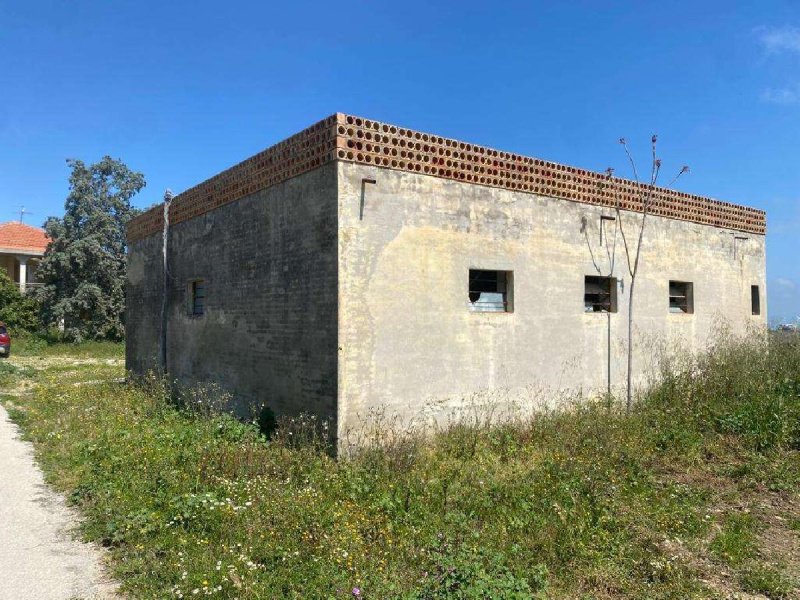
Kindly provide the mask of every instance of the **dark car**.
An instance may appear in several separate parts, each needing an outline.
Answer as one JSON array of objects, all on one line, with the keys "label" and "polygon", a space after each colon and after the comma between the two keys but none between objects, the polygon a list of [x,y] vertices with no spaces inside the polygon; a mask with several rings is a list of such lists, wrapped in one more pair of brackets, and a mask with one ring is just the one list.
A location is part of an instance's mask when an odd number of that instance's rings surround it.
[{"label": "dark car", "polygon": [[6,326],[3,322],[0,322],[0,357],[6,357],[10,355],[11,347],[11,339]]}]

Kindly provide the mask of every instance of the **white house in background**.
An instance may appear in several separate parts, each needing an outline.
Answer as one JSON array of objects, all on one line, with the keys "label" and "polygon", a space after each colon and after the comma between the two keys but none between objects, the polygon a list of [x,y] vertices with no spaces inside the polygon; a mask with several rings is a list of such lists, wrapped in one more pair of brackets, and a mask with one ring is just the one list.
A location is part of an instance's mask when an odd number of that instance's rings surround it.
[{"label": "white house in background", "polygon": [[37,285],[36,272],[39,262],[45,251],[49,241],[44,230],[40,228],[27,225],[20,222],[9,222],[0,224],[0,271],[5,271],[11,280],[18,284],[22,292]]}]

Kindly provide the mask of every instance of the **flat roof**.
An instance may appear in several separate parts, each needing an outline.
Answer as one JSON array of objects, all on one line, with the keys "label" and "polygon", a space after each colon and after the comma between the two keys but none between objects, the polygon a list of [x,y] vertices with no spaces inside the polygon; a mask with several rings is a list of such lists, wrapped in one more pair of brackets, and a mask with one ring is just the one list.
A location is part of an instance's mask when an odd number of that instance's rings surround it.
[{"label": "flat roof", "polygon": [[[648,187],[630,180],[460,141],[356,116],[336,113],[180,194],[173,199],[170,209],[170,224],[182,222],[336,160],[426,175],[479,185],[638,212],[643,212],[643,191]],[[766,212],[761,210],[656,186],[650,197],[649,214],[763,235],[766,231]],[[161,231],[163,227],[163,205],[158,205],[132,220],[128,227],[128,239],[132,242]]]}]

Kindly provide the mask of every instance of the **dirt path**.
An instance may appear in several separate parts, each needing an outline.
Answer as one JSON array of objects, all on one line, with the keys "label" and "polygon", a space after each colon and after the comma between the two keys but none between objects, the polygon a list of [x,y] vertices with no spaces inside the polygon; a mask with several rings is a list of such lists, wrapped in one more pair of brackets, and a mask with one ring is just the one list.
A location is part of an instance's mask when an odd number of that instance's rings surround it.
[{"label": "dirt path", "polygon": [[0,404],[0,600],[55,600],[84,599],[103,600],[116,598],[114,585],[103,575],[101,552],[93,546],[76,541],[70,532],[75,526],[76,518],[63,499],[45,485],[41,471],[35,463],[31,444],[20,440],[17,428],[9,419],[6,411]]}]

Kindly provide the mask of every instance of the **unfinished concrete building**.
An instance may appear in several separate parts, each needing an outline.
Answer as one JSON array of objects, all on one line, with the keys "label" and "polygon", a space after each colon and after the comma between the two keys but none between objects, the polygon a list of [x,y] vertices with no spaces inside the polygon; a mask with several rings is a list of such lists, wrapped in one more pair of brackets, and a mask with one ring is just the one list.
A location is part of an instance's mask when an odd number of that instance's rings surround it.
[{"label": "unfinished concrete building", "polygon": [[[635,182],[348,115],[336,114],[178,195],[168,206],[155,207],[129,224],[127,366],[136,373],[163,369],[183,384],[215,382],[241,402],[265,403],[278,414],[312,413],[335,421],[340,438],[377,410],[415,423],[441,418],[475,404],[490,409],[530,409],[540,390],[579,390],[587,394],[624,384],[629,278],[619,228],[624,225],[629,236],[637,230],[643,207]],[[649,210],[635,300],[635,368],[640,379],[658,342],[686,352],[705,348],[723,324],[735,333],[766,324],[765,269],[765,212],[666,189],[656,189]]]}]

